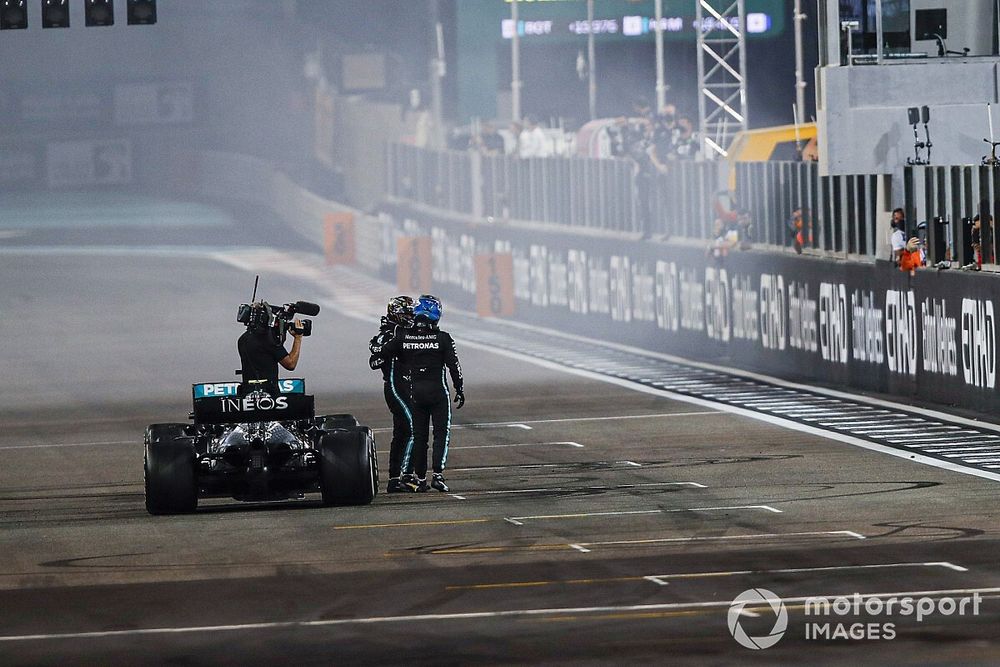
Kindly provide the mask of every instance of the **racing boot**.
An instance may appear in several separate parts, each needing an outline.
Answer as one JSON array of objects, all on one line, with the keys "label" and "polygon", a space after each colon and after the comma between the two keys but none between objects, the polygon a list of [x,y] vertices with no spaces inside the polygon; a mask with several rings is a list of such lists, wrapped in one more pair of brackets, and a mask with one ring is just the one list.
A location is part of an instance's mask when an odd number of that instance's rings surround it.
[{"label": "racing boot", "polygon": [[399,477],[395,478],[390,478],[388,482],[386,492],[389,493],[396,493],[409,492],[411,491]]},{"label": "racing boot", "polygon": [[414,492],[421,493],[428,491],[430,487],[429,487],[427,483],[426,478],[415,478],[415,486],[413,489]]},{"label": "racing boot", "polygon": [[415,474],[410,473],[402,475],[401,482],[403,488],[402,490],[406,492],[418,492],[419,488],[419,481]]},{"label": "racing boot", "polygon": [[446,484],[443,477],[443,473],[433,473],[431,483],[431,487],[441,492],[448,492],[449,488]]}]

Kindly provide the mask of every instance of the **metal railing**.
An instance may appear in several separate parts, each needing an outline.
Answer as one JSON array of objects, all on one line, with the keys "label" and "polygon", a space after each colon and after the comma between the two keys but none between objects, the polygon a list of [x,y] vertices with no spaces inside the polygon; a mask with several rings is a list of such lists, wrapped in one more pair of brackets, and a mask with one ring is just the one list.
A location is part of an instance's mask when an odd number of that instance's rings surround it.
[{"label": "metal railing", "polygon": [[802,221],[801,247],[841,254],[878,256],[882,245],[877,237],[877,220],[879,212],[884,210],[879,195],[891,200],[891,178],[883,175],[857,175],[819,176],[818,164],[809,162],[775,162],[739,162],[736,167],[736,196],[740,206],[748,211],[753,226],[755,242],[781,246],[794,246],[797,230],[792,219],[794,211],[800,210]]},{"label": "metal railing", "polygon": [[[907,219],[914,222],[926,222],[928,257],[931,264],[947,259],[964,266],[976,261],[973,245],[974,237],[974,217],[979,216],[981,220],[1000,220],[1000,167],[971,166],[925,166],[907,167],[904,171],[905,208]],[[978,229],[983,263],[995,265],[998,251],[995,230],[991,224],[980,224]]]},{"label": "metal railing", "polygon": [[668,163],[666,172],[645,177],[637,174],[633,162],[623,159],[602,159],[579,157],[522,158],[505,155],[484,155],[474,152],[429,150],[401,144],[390,144],[387,150],[388,194],[422,204],[479,218],[509,219],[542,222],[596,229],[702,239],[710,238],[714,216],[711,200],[719,186],[717,164],[705,162],[679,161]]}]

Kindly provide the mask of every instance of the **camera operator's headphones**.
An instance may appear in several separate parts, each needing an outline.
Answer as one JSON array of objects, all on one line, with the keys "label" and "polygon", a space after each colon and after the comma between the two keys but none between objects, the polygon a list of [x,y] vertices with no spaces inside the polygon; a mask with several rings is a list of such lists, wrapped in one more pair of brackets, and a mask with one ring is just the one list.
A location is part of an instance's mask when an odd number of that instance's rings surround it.
[{"label": "camera operator's headphones", "polygon": [[263,301],[257,302],[251,305],[250,315],[247,324],[248,329],[252,331],[258,331],[265,330],[272,326],[274,318],[270,304]]}]

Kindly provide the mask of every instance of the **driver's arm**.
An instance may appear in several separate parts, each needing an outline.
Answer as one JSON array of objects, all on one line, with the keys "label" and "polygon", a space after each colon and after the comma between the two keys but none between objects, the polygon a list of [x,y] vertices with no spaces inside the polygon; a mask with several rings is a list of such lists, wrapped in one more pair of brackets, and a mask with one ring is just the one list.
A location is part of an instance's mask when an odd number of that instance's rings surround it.
[{"label": "driver's arm", "polygon": [[[287,370],[291,371],[295,369],[299,360],[302,338],[302,334],[292,331],[293,343],[291,350],[288,355],[283,358],[279,361],[280,365]],[[301,322],[296,319],[295,324],[296,329],[302,328]]]}]

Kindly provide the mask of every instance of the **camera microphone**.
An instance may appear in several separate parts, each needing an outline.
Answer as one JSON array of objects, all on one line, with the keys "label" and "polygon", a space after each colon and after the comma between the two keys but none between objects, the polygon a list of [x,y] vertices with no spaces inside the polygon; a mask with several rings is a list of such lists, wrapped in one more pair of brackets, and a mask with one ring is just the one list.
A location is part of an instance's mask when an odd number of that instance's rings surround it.
[{"label": "camera microphone", "polygon": [[319,314],[320,310],[320,306],[314,303],[301,301],[297,301],[294,305],[294,312],[308,316],[315,316]]}]

